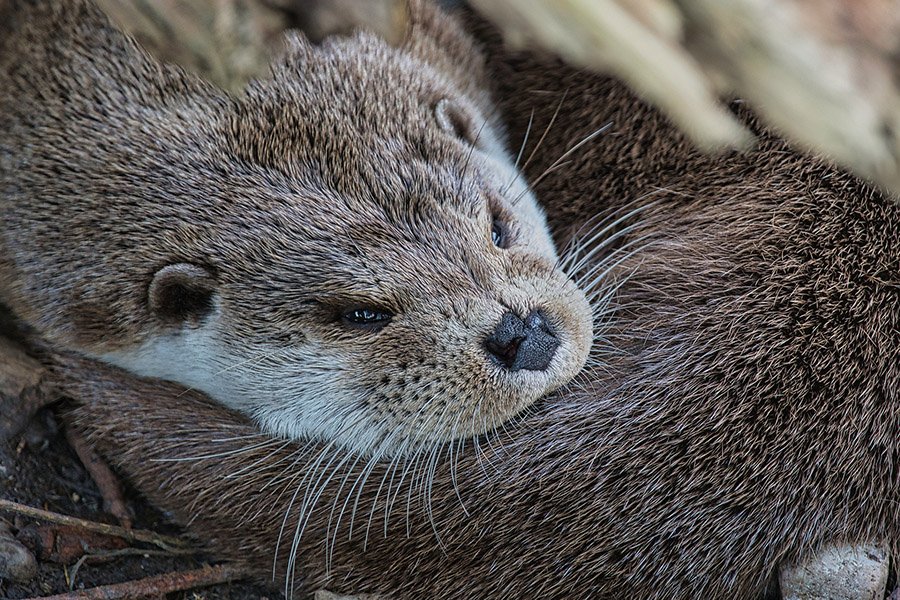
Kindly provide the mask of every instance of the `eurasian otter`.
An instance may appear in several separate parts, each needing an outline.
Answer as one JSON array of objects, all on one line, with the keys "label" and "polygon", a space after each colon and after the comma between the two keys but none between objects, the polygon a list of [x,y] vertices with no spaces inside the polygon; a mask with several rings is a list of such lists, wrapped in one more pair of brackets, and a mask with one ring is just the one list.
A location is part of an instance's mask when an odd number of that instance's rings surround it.
[{"label": "eurasian otter", "polygon": [[[543,139],[525,171],[544,204],[560,243],[597,214],[625,217],[594,256],[594,264],[614,265],[609,275],[618,285],[604,339],[607,356],[564,392],[555,393],[498,432],[441,448],[439,452],[376,462],[322,443],[302,446],[267,437],[244,419],[173,385],[154,384],[75,357],[60,357],[54,371],[78,403],[66,416],[153,502],[173,513],[221,556],[254,566],[262,577],[274,575],[296,589],[319,587],[383,593],[391,598],[752,598],[766,593],[778,568],[835,541],[884,541],[896,555],[900,540],[900,207],[856,179],[822,161],[802,156],[764,131],[754,152],[712,158],[697,154],[667,122],[614,81],[571,70],[561,64],[490,47],[490,69],[513,141],[532,131],[525,157]],[[586,136],[608,124],[607,131],[556,161]]]},{"label": "eurasian otter", "polygon": [[178,381],[254,418],[265,431],[291,439],[311,438],[372,455],[390,456],[490,431],[573,377],[587,360],[593,323],[585,296],[561,269],[540,208],[501,143],[479,53],[458,25],[424,2],[412,2],[406,41],[396,49],[369,33],[332,39],[316,46],[294,33],[271,81],[253,83],[242,98],[234,99],[175,67],[159,64],[111,25],[98,8],[83,0],[48,2],[13,1],[0,28],[0,300],[57,347],[75,350],[146,376]]}]

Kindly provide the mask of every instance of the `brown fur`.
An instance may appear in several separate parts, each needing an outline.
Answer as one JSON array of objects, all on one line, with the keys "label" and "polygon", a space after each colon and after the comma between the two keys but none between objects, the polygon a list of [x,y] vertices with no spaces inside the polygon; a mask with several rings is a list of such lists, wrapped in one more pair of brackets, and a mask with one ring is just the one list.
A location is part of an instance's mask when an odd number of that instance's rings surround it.
[{"label": "brown fur", "polygon": [[[120,365],[141,375],[163,377],[201,390],[257,419],[267,431],[294,438],[311,436],[369,453],[386,455],[490,430],[575,375],[588,354],[591,320],[585,297],[559,269],[543,217],[499,142],[479,55],[460,28],[424,3],[412,3],[408,40],[396,49],[366,32],[314,46],[295,33],[271,80],[252,84],[242,99],[230,98],[175,67],[157,64],[85,1],[29,2],[16,2],[0,43],[0,299],[54,344]],[[483,346],[506,311],[525,315],[540,309],[559,334],[560,346],[547,370],[506,371],[490,359]],[[377,331],[348,327],[340,315],[360,305],[393,313],[389,326]],[[491,239],[492,219],[503,221],[509,247],[495,247]],[[183,314],[184,297],[197,306]],[[449,105],[444,122],[437,107]]]},{"label": "brown fur", "polygon": [[614,82],[549,63],[494,52],[493,71],[514,139],[519,139],[534,109],[537,134],[564,103],[527,173],[533,180],[576,141],[609,121],[612,127],[536,186],[562,238],[595,213],[616,214],[641,206],[617,247],[637,249],[614,272],[621,284],[605,342],[610,354],[572,387],[542,403],[522,420],[435,465],[405,461],[373,465],[362,486],[353,486],[364,463],[322,446],[303,452],[255,436],[255,428],[216,406],[175,399],[179,390],[127,380],[108,368],[83,371],[64,361],[58,371],[75,397],[91,398],[68,415],[154,503],[173,512],[222,556],[252,564],[266,577],[277,546],[277,578],[282,579],[297,520],[308,515],[295,571],[297,586],[380,592],[395,598],[750,598],[764,593],[778,568],[832,541],[886,541],[896,554],[900,545],[900,208],[864,184],[765,135],[754,152],[711,159],[695,154],[661,117]]}]

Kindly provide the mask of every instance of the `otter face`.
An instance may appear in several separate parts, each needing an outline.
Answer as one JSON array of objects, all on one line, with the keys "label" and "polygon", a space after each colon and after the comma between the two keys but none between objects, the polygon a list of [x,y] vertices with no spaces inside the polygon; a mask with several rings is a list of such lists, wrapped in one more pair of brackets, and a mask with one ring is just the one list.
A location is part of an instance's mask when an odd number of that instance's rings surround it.
[{"label": "otter face", "polygon": [[[583,294],[560,269],[542,212],[501,143],[484,88],[478,53],[451,21],[423,13],[414,15],[408,42],[396,49],[366,33],[316,46],[294,37],[272,80],[253,84],[242,99],[227,99],[178,72],[131,66],[147,57],[126,56],[127,69],[103,63],[133,50],[97,48],[91,73],[108,73],[92,89],[110,89],[108,116],[98,128],[90,109],[69,101],[21,119],[32,137],[16,148],[26,168],[8,171],[12,190],[45,200],[61,227],[28,215],[19,200],[8,205],[17,231],[42,240],[43,246],[16,246],[16,273],[33,268],[34,293],[16,305],[43,311],[28,318],[50,338],[143,375],[178,381],[254,418],[268,431],[292,438],[316,438],[371,455],[395,455],[492,430],[573,377],[585,363],[592,337],[591,312]],[[57,139],[86,140],[78,155],[40,137],[49,131]]]},{"label": "otter face", "polygon": [[364,35],[314,48],[298,39],[274,81],[254,86],[232,112],[221,116],[215,137],[227,144],[231,165],[226,206],[216,206],[216,229],[224,234],[209,241],[202,261],[166,265],[152,276],[147,303],[159,329],[138,351],[105,357],[142,374],[178,380],[256,418],[265,429],[292,438],[313,436],[368,453],[390,454],[487,432],[574,377],[586,360],[592,336],[591,312],[582,292],[561,272],[542,212],[500,142],[494,125],[472,98],[427,63]]}]

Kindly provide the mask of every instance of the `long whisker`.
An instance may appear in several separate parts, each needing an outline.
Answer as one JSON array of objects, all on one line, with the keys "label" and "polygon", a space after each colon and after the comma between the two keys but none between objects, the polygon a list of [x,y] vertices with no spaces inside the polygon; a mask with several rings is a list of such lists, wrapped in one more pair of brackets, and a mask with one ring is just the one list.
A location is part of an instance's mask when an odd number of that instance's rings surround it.
[{"label": "long whisker", "polygon": [[[469,517],[470,515],[463,501],[458,484],[457,473],[457,463],[464,447],[466,437],[459,437],[457,450],[454,457],[454,444],[452,440],[449,444],[449,456],[451,483],[455,494],[466,517]],[[453,427],[453,433],[451,440],[456,437],[456,433],[462,413],[460,413]]]},{"label": "long whisker", "polygon": [[[348,540],[352,539],[355,518],[362,492],[369,477],[374,470],[379,464],[384,452],[379,450],[367,463],[361,475],[362,480],[359,484],[357,490],[353,506],[351,510],[351,515],[348,533]],[[377,495],[373,502],[377,502]],[[352,488],[349,495],[352,495]]]},{"label": "long whisker", "polygon": [[[262,490],[282,482],[291,483],[302,476],[302,472],[293,468],[307,455],[307,450],[318,443],[313,440],[309,440],[304,446],[298,448],[284,458],[284,462],[294,456],[293,462],[285,467],[279,474],[272,477],[262,488]],[[276,499],[276,502],[285,493],[287,486],[279,495]]]},{"label": "long whisker", "polygon": [[322,473],[312,487],[307,489],[312,492],[304,496],[304,500],[299,512],[300,517],[295,531],[288,562],[288,572],[292,590],[296,572],[296,564],[298,556],[300,542],[304,532],[323,493],[337,473],[341,471],[353,455],[346,452],[330,472],[328,470],[337,457],[337,452],[324,468]]},{"label": "long whisker", "polygon": [[445,548],[437,527],[434,517],[432,498],[432,490],[434,480],[444,445],[439,441],[435,441],[429,453],[430,457],[427,463],[427,469],[424,475],[425,483],[422,492],[426,510],[426,514],[435,537],[438,547],[445,551]]},{"label": "long whisker", "polygon": [[[315,470],[331,448],[333,444],[329,444],[321,449],[317,458],[311,466],[308,462],[304,477],[296,488],[285,510],[275,547],[273,555],[273,567],[272,578],[276,580],[277,570],[277,558],[281,542],[291,511],[293,505],[296,499],[303,487],[303,483]],[[285,590],[285,594],[288,595],[290,584],[286,576]]]},{"label": "long whisker", "polygon": [[[576,279],[576,284],[589,294],[599,282],[603,281],[608,274],[626,260],[632,257],[634,253],[641,252],[654,244],[653,238],[652,234],[648,234],[629,241],[604,260],[597,263]],[[591,285],[586,285],[589,280]],[[599,275],[596,274],[600,271]]]},{"label": "long whisker", "polygon": [[520,161],[522,157],[528,141],[530,132],[533,124],[534,114],[534,109],[532,109],[522,142],[514,164],[514,175],[508,184],[501,189],[501,195],[505,196],[512,187],[521,176],[522,172],[518,169]]},{"label": "long whisker", "polygon": [[482,122],[470,147],[459,176],[459,182],[457,188],[457,196],[461,196],[463,182],[472,156],[477,147],[478,143],[483,132],[489,121],[493,119],[496,114],[499,110],[499,107],[494,107],[484,120]]},{"label": "long whisker", "polygon": [[[592,229],[577,232],[569,244],[566,252],[558,267],[571,276],[588,260],[592,258],[597,250],[604,248],[613,241],[630,232],[637,227],[637,223],[618,231],[611,235],[620,225],[632,219],[657,203],[651,202],[639,206],[610,221],[608,217],[595,224]],[[581,249],[589,249],[587,254],[579,256]],[[598,240],[608,236],[608,239],[595,246]]]},{"label": "long whisker", "polygon": [[526,171],[528,166],[541,147],[544,141],[554,124],[566,99],[569,90],[568,88],[562,92],[559,102],[549,122],[542,135],[523,166],[521,170]]},{"label": "long whisker", "polygon": [[[363,542],[363,550],[367,549],[369,535],[372,523],[377,506],[377,503],[386,482],[388,482],[389,474],[392,481],[399,460],[404,454],[402,451],[393,456],[386,469],[372,502],[372,505],[366,527],[366,531]],[[387,508],[386,506],[385,521],[385,532],[387,529]],[[390,484],[387,491],[387,495],[390,496]]]},{"label": "long whisker", "polygon": [[[195,461],[227,457],[248,452],[276,444],[276,443],[285,441],[278,438],[269,438],[257,444],[241,447],[217,453],[184,457],[168,458],[151,458],[150,462],[168,463],[173,462],[180,462]],[[178,447],[174,445],[170,448]]]},{"label": "long whisker", "polygon": [[407,538],[411,536],[411,532],[410,517],[413,492],[416,487],[415,484],[416,474],[421,460],[423,456],[423,452],[420,451],[416,453],[413,463],[412,474],[409,482],[406,500],[406,513],[405,517],[406,533]]},{"label": "long whisker", "polygon": [[[333,520],[335,512],[343,490],[354,470],[362,457],[358,455],[346,472],[337,490],[334,495],[334,499],[326,527],[325,536],[326,553],[325,566],[325,572],[330,574],[334,550],[337,543],[337,539],[340,522],[343,515],[344,510],[352,497],[354,486],[360,481],[358,476],[350,489],[339,513],[336,521]],[[329,539],[331,540],[330,546]]]},{"label": "long whisker", "polygon": [[[580,141],[568,149],[541,174],[531,184],[531,188],[536,188],[541,181],[547,176],[559,168],[566,159],[586,144],[593,140],[612,126],[610,121],[586,136]],[[517,204],[520,199],[529,190],[526,188],[512,203]]]},{"label": "long whisker", "polygon": [[[268,465],[272,457],[279,453],[292,444],[291,440],[284,440],[282,444],[264,456],[241,468],[225,475],[223,479],[236,479],[247,473],[255,473],[256,467],[262,464]],[[281,461],[277,461],[271,464],[277,464]],[[284,460],[283,458],[279,460]]]}]

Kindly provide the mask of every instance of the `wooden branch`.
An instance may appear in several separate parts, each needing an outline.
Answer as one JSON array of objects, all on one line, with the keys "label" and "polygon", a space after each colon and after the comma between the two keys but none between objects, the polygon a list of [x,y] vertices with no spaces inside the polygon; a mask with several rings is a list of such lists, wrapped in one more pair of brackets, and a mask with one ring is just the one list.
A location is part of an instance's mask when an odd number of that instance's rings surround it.
[{"label": "wooden branch", "polygon": [[132,520],[127,508],[121,486],[119,481],[109,466],[89,445],[83,438],[70,428],[65,428],[66,439],[99,489],[104,500],[104,510],[114,516],[124,529],[130,530],[132,526]]},{"label": "wooden branch", "polygon": [[132,529],[86,520],[36,508],[0,498],[0,512],[6,512],[25,516],[44,521],[77,527],[90,531],[118,537],[131,541],[150,543],[171,552],[176,552],[187,549],[188,543],[179,538],[160,534],[151,531]]},{"label": "wooden branch", "polygon": [[[210,566],[194,570],[168,573],[128,582],[103,586],[44,597],[40,600],[132,600],[144,598],[157,598],[166,594],[219,584],[245,578],[247,574],[242,570],[228,565]],[[38,598],[33,598],[29,600],[39,600]]]}]

